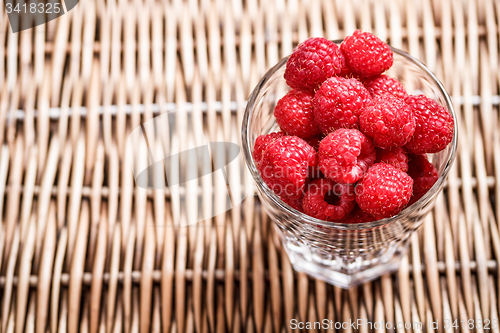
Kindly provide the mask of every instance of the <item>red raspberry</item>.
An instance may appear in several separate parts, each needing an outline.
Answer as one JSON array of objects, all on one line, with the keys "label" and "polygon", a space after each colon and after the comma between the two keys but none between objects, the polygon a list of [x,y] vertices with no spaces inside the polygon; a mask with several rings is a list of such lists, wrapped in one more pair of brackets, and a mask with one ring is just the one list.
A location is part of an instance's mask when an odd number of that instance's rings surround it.
[{"label": "red raspberry", "polygon": [[324,137],[323,135],[318,135],[316,136],[305,139],[303,139],[317,151],[319,149],[319,145],[321,141]]},{"label": "red raspberry", "polygon": [[388,148],[396,146],[403,146],[409,141],[415,130],[415,119],[410,109],[403,100],[398,99],[388,95],[378,96],[374,99],[372,104],[367,107],[361,115],[359,119],[360,123],[360,130],[366,135],[371,138],[375,145],[382,148]]},{"label": "red raspberry", "polygon": [[319,87],[320,84],[328,78],[340,73],[344,62],[343,56],[338,46],[333,42],[321,37],[310,38],[298,45],[287,61],[284,77],[289,87],[307,90],[312,92]]},{"label": "red raspberry", "polygon": [[303,197],[299,197],[298,199],[291,199],[285,196],[282,196],[281,199],[288,205],[296,210],[300,211],[300,212],[304,213],[302,202],[303,202]]},{"label": "red raspberry", "polygon": [[260,164],[266,152],[268,145],[276,140],[286,135],[282,132],[274,132],[269,134],[260,136],[256,139],[252,156],[254,160],[256,167],[259,169]]},{"label": "red raspberry", "polygon": [[412,111],[415,118],[416,125],[415,132],[413,136],[406,145],[407,150],[417,154],[428,153],[436,153],[444,149],[452,141],[454,130],[454,121],[452,115],[443,107],[433,100],[423,95],[417,96],[409,96],[404,100],[409,106]]},{"label": "red raspberry", "polygon": [[402,147],[393,147],[395,148],[386,149],[376,148],[377,156],[375,163],[382,162],[393,166],[405,172],[408,171],[408,158],[404,151]]},{"label": "red raspberry", "polygon": [[340,183],[354,183],[361,178],[368,168],[374,163],[376,156],[375,150],[369,139],[356,129],[338,129],[321,141],[318,153],[320,170],[328,178]]},{"label": "red raspberry", "polygon": [[377,217],[379,219],[389,217],[398,214],[409,201],[412,194],[413,184],[412,178],[402,171],[386,163],[377,163],[370,168],[358,184],[356,190],[356,201],[361,209],[366,212]]},{"label": "red raspberry", "polygon": [[358,118],[361,114],[366,106],[372,101],[369,93],[359,80],[353,79],[348,79],[340,77],[333,77],[326,80],[315,94],[313,102],[314,118],[323,133],[327,134],[339,128],[358,128]]},{"label": "red raspberry", "polygon": [[341,221],[339,222],[346,223],[363,223],[375,221],[377,220],[377,218],[367,213],[360,209],[358,205],[356,204],[350,214],[349,214]]},{"label": "red raspberry", "polygon": [[313,95],[309,93],[295,89],[289,91],[286,95],[279,100],[274,110],[274,115],[279,126],[285,133],[303,138],[307,138],[312,137],[320,133],[319,127],[314,121],[312,106],[311,102],[313,97]]},{"label": "red raspberry", "polygon": [[308,174],[308,180],[312,181],[317,179],[324,178],[324,175],[322,174],[320,169],[318,165],[311,167],[309,167]]},{"label": "red raspberry", "polygon": [[393,63],[393,53],[389,46],[377,37],[368,32],[363,32],[356,30],[352,36],[347,36],[341,44],[340,48],[345,58],[346,64],[353,74],[363,77],[369,77],[379,75],[390,68]]},{"label": "red raspberry", "polygon": [[300,197],[306,182],[308,174],[308,167],[317,165],[317,158],[315,150],[303,140],[294,136],[283,136],[268,145],[266,152],[259,166],[259,170],[262,177],[266,183],[278,196],[290,199],[296,199]]},{"label": "red raspberry", "polygon": [[380,76],[363,81],[364,85],[373,98],[378,95],[389,94],[393,96],[398,98],[405,99],[408,95],[404,87],[401,82],[394,78],[384,75],[380,75]]},{"label": "red raspberry", "polygon": [[319,179],[312,182],[304,196],[303,201],[303,208],[305,213],[316,218],[327,221],[339,221],[349,213],[353,208],[355,204],[354,186],[351,184],[339,184],[327,179]]},{"label": "red raspberry", "polygon": [[430,163],[425,155],[419,155],[411,154],[408,156],[409,160],[409,164],[408,175],[412,178],[414,182],[413,187],[413,196],[410,202],[412,203],[416,201],[422,197],[435,183],[439,177],[438,172],[434,165]]},{"label": "red raspberry", "polygon": [[345,62],[345,58],[343,56],[344,61],[343,63],[341,72],[337,74],[337,76],[346,78],[350,78],[354,77],[350,70],[347,66]]}]

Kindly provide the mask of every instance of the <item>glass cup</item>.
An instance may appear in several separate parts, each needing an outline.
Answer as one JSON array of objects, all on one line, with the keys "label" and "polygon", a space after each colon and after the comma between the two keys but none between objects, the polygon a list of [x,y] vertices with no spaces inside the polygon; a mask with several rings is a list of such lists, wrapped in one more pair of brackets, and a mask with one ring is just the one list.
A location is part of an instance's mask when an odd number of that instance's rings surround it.
[{"label": "glass cup", "polygon": [[283,202],[263,181],[252,159],[252,150],[257,136],[280,130],[273,114],[276,102],[290,90],[283,77],[288,56],[268,71],[252,92],[247,105],[242,125],[242,135],[243,149],[246,162],[256,184],[260,200],[268,214],[272,219],[286,251],[295,269],[340,287],[348,288],[376,278],[383,274],[396,270],[408,247],[410,236],[422,223],[425,216],[429,213],[438,194],[441,190],[456,155],[457,139],[457,123],[450,97],[434,74],[422,63],[401,50],[392,48],[394,55],[394,64],[387,74],[401,81],[409,94],[422,94],[435,100],[452,114],[455,124],[452,142],[442,152],[427,155],[429,159],[439,172],[439,178],[430,190],[416,202],[393,217],[371,222],[351,224],[328,222],[311,217],[292,208]]}]

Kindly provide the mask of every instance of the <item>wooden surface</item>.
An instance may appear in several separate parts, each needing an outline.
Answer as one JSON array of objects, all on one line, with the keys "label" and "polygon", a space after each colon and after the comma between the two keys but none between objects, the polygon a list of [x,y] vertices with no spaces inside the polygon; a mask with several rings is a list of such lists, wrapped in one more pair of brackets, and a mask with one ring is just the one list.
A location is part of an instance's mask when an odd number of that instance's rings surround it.
[{"label": "wooden surface", "polygon": [[[500,237],[499,232],[500,198],[499,50],[500,4],[498,0],[459,0],[259,1],[226,1],[82,0],[71,12],[47,24],[12,35],[5,11],[1,11],[0,19],[0,109],[0,332],[90,331],[257,332],[288,331],[293,318],[301,321],[365,319],[375,322],[424,322],[440,320],[441,333],[444,319],[475,319],[498,320],[500,292]],[[196,118],[206,114],[205,133],[209,139],[238,142],[245,101],[262,74],[309,35],[339,39],[357,28],[375,32],[379,37],[421,59],[440,78],[452,96],[459,121],[459,152],[445,189],[428,219],[412,238],[410,250],[399,271],[347,292],[294,272],[253,192],[239,208],[201,224],[183,228],[172,218],[170,202],[179,194],[135,187],[124,143],[130,131],[149,119],[172,108],[178,109],[177,131],[183,131],[186,102],[191,103]]]}]

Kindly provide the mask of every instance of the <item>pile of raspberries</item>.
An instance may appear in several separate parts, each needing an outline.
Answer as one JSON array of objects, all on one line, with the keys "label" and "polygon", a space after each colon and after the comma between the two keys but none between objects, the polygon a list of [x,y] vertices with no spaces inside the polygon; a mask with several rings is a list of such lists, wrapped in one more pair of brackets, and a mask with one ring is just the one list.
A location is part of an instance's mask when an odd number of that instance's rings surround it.
[{"label": "pile of raspberries", "polygon": [[389,46],[371,33],[356,31],[338,46],[325,38],[311,38],[300,44],[287,61],[284,77],[291,89],[276,105],[274,115],[281,131],[259,136],[254,145],[253,158],[263,180],[285,203],[297,210],[316,218],[330,222],[355,223],[374,221],[393,216],[422,197],[438,179],[438,171],[428,160],[426,154],[436,153],[444,149],[452,140],[454,128],[453,116],[435,101],[423,95],[408,95],[404,87],[398,80],[382,74],[393,65],[393,53]]}]

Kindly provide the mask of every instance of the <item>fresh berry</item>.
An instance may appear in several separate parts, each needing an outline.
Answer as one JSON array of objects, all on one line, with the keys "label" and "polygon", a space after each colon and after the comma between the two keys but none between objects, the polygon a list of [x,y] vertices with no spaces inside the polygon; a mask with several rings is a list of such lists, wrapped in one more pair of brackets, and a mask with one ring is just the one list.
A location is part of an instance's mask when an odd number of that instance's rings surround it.
[{"label": "fresh berry", "polygon": [[428,153],[436,153],[444,149],[451,141],[453,137],[454,127],[454,121],[452,115],[443,107],[433,100],[423,95],[417,96],[408,96],[405,101],[413,113],[416,124],[415,132],[410,140],[406,145],[407,150],[417,154]]},{"label": "fresh berry", "polygon": [[298,45],[287,61],[286,68],[284,75],[287,84],[292,88],[307,90],[312,92],[319,87],[320,84],[328,78],[340,73],[344,62],[343,56],[338,46],[333,42],[321,37],[310,38]]},{"label": "fresh berry", "polygon": [[314,121],[312,106],[311,102],[313,97],[311,93],[295,89],[292,89],[283,97],[278,102],[274,110],[274,115],[278,124],[282,131],[290,135],[306,138],[313,137],[320,133],[319,127]]},{"label": "fresh berry", "polygon": [[375,221],[378,219],[372,215],[369,214],[360,209],[358,205],[356,204],[350,214],[349,214],[341,221],[339,222],[346,223],[363,223]]},{"label": "fresh berry", "polygon": [[303,213],[304,213],[304,211],[302,207],[303,206],[302,201],[303,203],[303,198],[302,196],[298,198],[294,199],[289,198],[285,196],[281,196],[283,197],[280,197],[283,201],[284,202],[291,207]]},{"label": "fresh berry", "polygon": [[342,56],[343,61],[342,66],[342,70],[337,75],[337,76],[347,78],[351,78],[355,76],[351,73],[351,70],[347,67],[344,56],[343,58]]},{"label": "fresh berry", "polygon": [[379,75],[390,68],[393,63],[393,53],[389,46],[377,37],[368,32],[363,32],[356,30],[352,36],[347,36],[341,44],[340,48],[345,58],[346,65],[353,74],[363,77],[370,77]]},{"label": "fresh berry", "polygon": [[409,201],[412,194],[413,184],[413,179],[404,172],[388,164],[382,163],[377,163],[370,168],[358,184],[356,190],[356,201],[361,209],[367,213],[375,216],[379,219],[389,217],[395,215],[401,211]]},{"label": "fresh berry", "polygon": [[376,163],[382,162],[393,166],[405,172],[408,171],[408,157],[405,153],[403,147],[393,147],[395,148],[384,149],[380,148],[376,148],[377,154]]},{"label": "fresh berry", "polygon": [[375,145],[382,148],[387,148],[405,145],[411,138],[415,130],[415,120],[410,108],[406,104],[403,100],[387,95],[383,96],[377,96],[373,101],[364,111],[359,118],[360,124],[360,130],[366,135],[371,138]]},{"label": "fresh berry", "polygon": [[319,145],[321,141],[324,137],[323,135],[318,135],[316,136],[304,139],[307,143],[313,147],[316,151],[319,149]]},{"label": "fresh berry", "polygon": [[327,179],[319,179],[314,181],[309,185],[308,189],[303,198],[303,209],[306,214],[319,219],[327,221],[338,221],[345,217],[353,208],[355,204],[354,186],[351,184],[339,184]]},{"label": "fresh berry", "polygon": [[393,96],[398,98],[405,99],[408,95],[403,85],[397,79],[384,75],[380,75],[380,76],[368,79],[364,81],[364,85],[373,98],[378,95],[389,94]]},{"label": "fresh berry", "polygon": [[315,150],[303,140],[294,136],[284,136],[277,139],[268,145],[264,156],[259,166],[260,175],[266,183],[278,196],[283,197],[285,196],[290,199],[296,199],[300,197],[306,182],[308,174],[308,168],[317,164],[317,158]]},{"label": "fresh berry", "polygon": [[359,131],[354,129],[339,129],[330,134],[321,141],[318,153],[320,171],[328,178],[340,183],[354,183],[359,180],[370,166],[374,163],[376,156],[375,150],[369,139]]},{"label": "fresh berry", "polygon": [[319,126],[322,132],[326,134],[330,133],[336,129],[341,128],[353,128],[358,129],[358,118],[365,107],[372,101],[369,93],[360,81],[353,79],[348,79],[340,77],[333,77],[326,80],[315,94],[313,102],[314,116],[315,121]]},{"label": "fresh berry", "polygon": [[274,132],[266,135],[261,135],[256,139],[252,156],[254,160],[255,164],[258,169],[265,154],[268,146],[269,144],[282,137],[286,134],[282,132]]},{"label": "fresh berry", "polygon": [[411,154],[408,156],[409,160],[409,164],[408,175],[414,180],[413,187],[413,196],[411,201],[416,201],[422,197],[435,183],[439,176],[438,172],[434,165],[430,163],[425,155],[417,154]]},{"label": "fresh berry", "polygon": [[314,166],[309,167],[308,174],[308,179],[311,181],[322,178],[324,178],[323,174],[322,174],[320,169],[318,165]]}]

